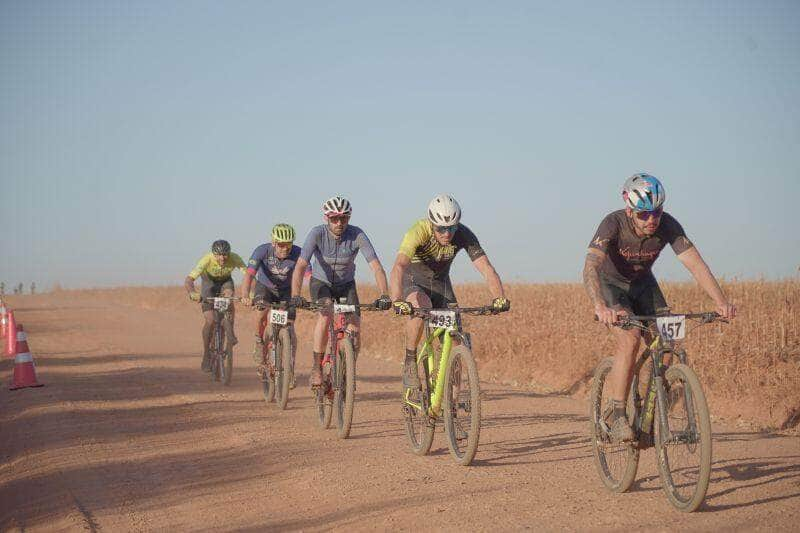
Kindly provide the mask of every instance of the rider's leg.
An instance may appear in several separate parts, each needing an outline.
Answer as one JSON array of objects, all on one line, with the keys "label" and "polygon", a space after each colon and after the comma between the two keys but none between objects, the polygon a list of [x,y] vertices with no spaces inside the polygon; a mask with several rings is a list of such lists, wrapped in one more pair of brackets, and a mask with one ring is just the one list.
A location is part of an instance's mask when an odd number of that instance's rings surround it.
[{"label": "rider's leg", "polygon": [[617,440],[622,441],[631,440],[635,437],[626,417],[626,405],[628,394],[632,379],[632,374],[639,348],[641,336],[639,330],[624,330],[614,327],[614,334],[616,341],[616,346],[612,368],[609,374],[609,383],[611,387],[611,395],[613,406],[612,436]]},{"label": "rider's leg", "polygon": [[[235,314],[235,307],[231,301],[228,312],[229,314],[229,320],[224,320],[223,324],[225,331],[228,344],[228,349],[232,349],[233,346],[238,343],[237,339],[234,332]],[[221,297],[233,297],[234,293],[233,280],[229,280],[223,284],[221,292]]]},{"label": "rider's leg", "polygon": [[[419,388],[420,384],[416,359],[416,351],[422,334],[423,326],[423,320],[420,318],[413,318],[407,321],[405,336],[405,354],[403,372],[403,385],[407,388]],[[432,306],[430,298],[424,293],[420,291],[415,291],[408,294],[405,299],[416,308],[429,308]]]},{"label": "rider's leg", "polygon": [[211,336],[213,331],[214,321],[214,311],[212,310],[203,311],[204,323],[202,330],[203,350],[203,358],[201,364],[201,369],[206,370],[210,370],[210,348]]},{"label": "rider's leg", "polygon": [[314,331],[313,354],[311,374],[311,386],[318,386],[322,384],[322,375],[321,366],[322,360],[328,340],[328,325],[330,318],[328,311],[321,311],[318,316]]}]

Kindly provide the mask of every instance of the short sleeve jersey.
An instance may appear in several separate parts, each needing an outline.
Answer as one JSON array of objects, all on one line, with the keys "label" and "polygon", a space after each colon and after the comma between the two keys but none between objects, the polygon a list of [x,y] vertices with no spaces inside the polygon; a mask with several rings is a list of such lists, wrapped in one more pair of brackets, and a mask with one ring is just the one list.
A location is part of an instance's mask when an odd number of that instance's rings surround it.
[{"label": "short sleeve jersey", "polygon": [[359,251],[368,263],[378,258],[374,248],[366,234],[357,226],[349,225],[338,239],[328,230],[327,226],[323,224],[311,229],[302,247],[300,257],[309,262],[313,256],[312,269],[312,277],[330,285],[338,285],[355,280],[355,261],[356,257]]},{"label": "short sleeve jersey", "polygon": [[459,224],[457,229],[450,243],[446,245],[439,244],[434,235],[432,224],[428,219],[420,219],[406,233],[401,243],[399,251],[411,259],[410,269],[412,274],[437,279],[445,279],[449,274],[450,268],[455,256],[461,249],[465,249],[471,261],[486,255],[474,233],[463,224]]},{"label": "short sleeve jersey", "polygon": [[230,277],[233,270],[238,268],[244,270],[245,264],[241,257],[237,254],[233,253],[230,254],[223,265],[219,265],[214,258],[213,253],[209,252],[201,258],[193,270],[188,274],[192,279],[196,279],[204,274],[214,281],[224,280]]},{"label": "short sleeve jersey", "polygon": [[693,246],[678,221],[666,212],[662,214],[660,223],[654,235],[641,237],[636,235],[634,227],[625,210],[618,210],[607,215],[600,224],[589,246],[606,253],[606,258],[601,267],[601,272],[610,277],[626,283],[630,283],[651,274],[651,267],[665,246],[669,243],[676,254],[680,254]]},{"label": "short sleeve jersey", "polygon": [[255,276],[259,283],[271,289],[281,290],[290,288],[292,275],[298,258],[300,257],[301,249],[297,245],[292,246],[290,253],[285,259],[281,259],[276,256],[276,250],[271,243],[266,243],[257,247],[253,252],[248,262],[247,270],[250,274]]}]

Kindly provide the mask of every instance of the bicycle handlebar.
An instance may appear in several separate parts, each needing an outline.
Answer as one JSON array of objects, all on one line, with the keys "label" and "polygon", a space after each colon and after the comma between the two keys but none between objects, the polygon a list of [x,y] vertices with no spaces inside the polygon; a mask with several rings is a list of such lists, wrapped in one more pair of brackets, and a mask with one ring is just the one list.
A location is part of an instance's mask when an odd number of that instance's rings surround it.
[{"label": "bicycle handlebar", "polygon": [[242,299],[238,297],[225,297],[221,296],[219,297],[201,297],[198,303],[202,303],[206,302],[213,303],[215,300],[222,299],[230,301],[239,301]]},{"label": "bicycle handlebar", "polygon": [[463,314],[469,314],[477,316],[486,315],[495,315],[509,310],[498,310],[490,306],[480,306],[478,307],[463,307],[441,308],[414,308],[410,316],[420,318],[428,318],[431,311],[452,311]]},{"label": "bicycle handlebar", "polygon": [[[659,318],[682,316],[688,319],[700,319],[702,324],[711,323],[718,320],[725,323],[729,322],[716,312],[701,312],[699,313],[688,313],[684,314],[678,313],[671,313],[659,315],[620,315],[617,321],[611,325],[625,329],[629,329],[632,327],[645,327],[645,322],[653,322]],[[594,315],[594,320],[599,321],[598,315]]]},{"label": "bicycle handlebar", "polygon": [[373,304],[341,304],[334,302],[328,303],[308,302],[301,308],[310,311],[324,310],[329,309],[333,309],[334,305],[352,306],[358,309],[370,311],[381,311]]}]

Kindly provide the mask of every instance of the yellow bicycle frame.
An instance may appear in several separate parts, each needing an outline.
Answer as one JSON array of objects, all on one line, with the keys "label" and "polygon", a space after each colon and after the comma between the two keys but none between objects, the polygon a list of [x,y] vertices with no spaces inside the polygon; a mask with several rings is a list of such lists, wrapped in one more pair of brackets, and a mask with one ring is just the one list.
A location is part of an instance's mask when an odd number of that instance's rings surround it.
[{"label": "yellow bicycle frame", "polygon": [[[441,338],[441,350],[439,364],[439,368],[434,382],[429,381],[428,386],[434,391],[431,395],[431,404],[428,410],[428,415],[433,418],[438,418],[441,414],[441,407],[444,395],[445,380],[444,375],[450,355],[453,343],[451,335],[449,333],[450,328],[441,327],[436,329],[427,337],[421,348],[417,357],[417,364],[424,360],[427,370],[428,377],[433,376],[435,361],[435,352],[433,348],[433,341],[438,338]],[[422,405],[412,402],[409,397],[411,390],[407,388],[404,399],[407,404],[419,410],[422,409]]]}]

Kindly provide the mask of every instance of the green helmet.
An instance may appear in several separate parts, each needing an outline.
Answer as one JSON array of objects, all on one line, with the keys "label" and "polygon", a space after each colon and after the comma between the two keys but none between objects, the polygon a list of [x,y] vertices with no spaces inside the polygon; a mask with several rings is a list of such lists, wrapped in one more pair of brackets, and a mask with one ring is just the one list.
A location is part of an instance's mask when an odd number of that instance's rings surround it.
[{"label": "green helmet", "polygon": [[279,223],[273,227],[271,236],[273,241],[280,243],[293,242],[295,238],[295,230],[291,225],[283,223]]}]

